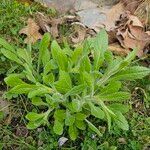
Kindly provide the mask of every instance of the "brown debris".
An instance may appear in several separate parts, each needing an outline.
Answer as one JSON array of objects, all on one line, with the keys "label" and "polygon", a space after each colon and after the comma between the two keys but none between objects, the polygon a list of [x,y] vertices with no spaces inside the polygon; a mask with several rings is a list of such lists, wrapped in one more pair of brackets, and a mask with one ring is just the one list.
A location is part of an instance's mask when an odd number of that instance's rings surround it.
[{"label": "brown debris", "polygon": [[23,137],[27,137],[28,133],[28,129],[24,126],[18,126],[16,130],[16,136]]},{"label": "brown debris", "polygon": [[74,31],[70,38],[71,38],[71,41],[75,44],[79,43],[84,41],[86,34],[86,27],[80,23],[73,23],[72,26],[74,27]]},{"label": "brown debris", "polygon": [[107,31],[110,31],[115,29],[116,27],[116,22],[119,18],[121,14],[125,11],[124,7],[122,3],[119,3],[117,4],[110,9],[111,10],[106,10],[105,14],[106,12],[106,18],[107,18],[105,22],[104,21],[104,25]]},{"label": "brown debris", "polygon": [[4,92],[0,91],[0,111],[3,111],[4,115],[7,115],[11,112],[9,110],[10,102],[8,102],[8,101],[3,99],[2,97],[3,93]]},{"label": "brown debris", "polygon": [[39,32],[40,28],[37,24],[33,19],[29,18],[27,22],[27,26],[20,30],[19,33],[19,34],[23,34],[27,35],[26,39],[23,41],[26,43],[34,43],[38,40],[42,38],[42,36]]},{"label": "brown debris", "polygon": [[126,56],[130,51],[129,49],[126,49],[122,47],[117,43],[112,43],[114,44],[110,44],[108,48],[108,49],[114,53],[115,54],[122,56]]},{"label": "brown debris", "polygon": [[67,16],[57,18],[53,18],[46,16],[42,13],[38,12],[39,13],[35,13],[37,14],[35,15],[37,23],[42,30],[43,32],[47,32],[51,33],[51,34],[54,38],[58,38],[59,36],[59,26],[63,24],[63,23],[67,23],[71,24],[73,22],[78,21],[78,17],[69,15]]},{"label": "brown debris", "polygon": [[[150,44],[150,37],[144,30],[144,28],[142,24],[139,19],[135,16],[131,15],[128,11],[127,13],[123,14],[120,19],[120,25],[118,26],[116,36],[120,43],[122,47],[126,48],[127,49],[133,49],[137,47],[139,50],[138,56],[140,57],[144,54],[143,53],[144,48]],[[126,22],[124,21],[127,20]]]},{"label": "brown debris", "polygon": [[124,5],[126,7],[126,11],[127,9],[129,11],[133,14],[139,5],[140,5],[143,0],[121,0],[121,1]]}]

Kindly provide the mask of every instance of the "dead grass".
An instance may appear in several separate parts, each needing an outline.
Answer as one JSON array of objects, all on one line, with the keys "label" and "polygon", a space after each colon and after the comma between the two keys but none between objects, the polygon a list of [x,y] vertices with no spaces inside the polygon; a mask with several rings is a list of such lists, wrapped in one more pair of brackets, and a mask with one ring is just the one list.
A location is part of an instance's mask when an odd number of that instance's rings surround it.
[{"label": "dead grass", "polygon": [[137,15],[146,25],[150,26],[150,0],[143,0],[140,5],[139,5],[135,11],[135,15]]}]

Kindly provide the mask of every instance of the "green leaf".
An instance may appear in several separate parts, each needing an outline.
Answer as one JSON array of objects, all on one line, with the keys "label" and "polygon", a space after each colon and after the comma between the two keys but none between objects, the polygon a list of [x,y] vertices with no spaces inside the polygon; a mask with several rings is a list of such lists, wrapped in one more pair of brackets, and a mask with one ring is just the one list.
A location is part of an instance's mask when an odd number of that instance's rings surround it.
[{"label": "green leaf", "polygon": [[91,70],[91,64],[90,60],[88,56],[84,56],[84,58],[83,56],[80,62],[80,71],[82,72],[87,71],[85,72],[90,72]]},{"label": "green leaf", "polygon": [[24,64],[22,62],[17,56],[14,52],[4,49],[1,49],[2,54],[7,58],[11,60],[16,62],[17,63],[21,65]]},{"label": "green leaf", "polygon": [[54,114],[55,121],[56,120],[57,120],[61,122],[65,119],[65,110],[56,110]]},{"label": "green leaf", "polygon": [[108,131],[112,130],[111,129],[111,124],[112,120],[110,115],[108,111],[106,110],[105,112],[107,120],[108,127]]},{"label": "green leaf", "polygon": [[89,121],[86,119],[85,120],[88,124],[89,128],[100,136],[102,136],[102,135],[98,129]]},{"label": "green leaf", "polygon": [[100,93],[99,98],[99,99],[105,101],[121,101],[130,99],[130,93],[126,92],[116,92],[114,93],[108,94],[104,95],[106,94],[101,95]]},{"label": "green leaf", "polygon": [[82,56],[83,49],[83,45],[78,46],[73,52],[72,57],[71,59],[74,64],[77,64]]},{"label": "green leaf", "polygon": [[83,82],[84,83],[85,83],[91,88],[93,88],[94,84],[94,80],[93,76],[89,73],[85,72],[82,72]]},{"label": "green leaf", "polygon": [[127,113],[129,110],[129,106],[125,105],[126,104],[115,103],[114,104],[110,104],[109,107],[109,108],[115,112],[116,111],[120,111],[122,113]]},{"label": "green leaf", "polygon": [[53,69],[57,69],[58,67],[56,63],[52,58],[48,63],[47,61],[47,63],[44,67],[44,69],[43,74],[46,75],[52,71]]},{"label": "green leaf", "polygon": [[94,54],[94,70],[99,70],[100,67],[104,60],[104,56],[106,49],[107,51],[108,45],[108,36],[105,30],[103,28],[97,35],[95,39],[93,40]]},{"label": "green leaf", "polygon": [[97,118],[102,119],[103,119],[105,115],[101,108],[93,105],[92,103],[89,103],[89,105],[91,109],[91,114]]},{"label": "green leaf", "polygon": [[82,107],[82,104],[80,100],[74,99],[72,102],[72,107],[75,112],[77,112],[81,111]]},{"label": "green leaf", "polygon": [[139,66],[135,66],[133,67],[129,67],[119,72],[113,76],[110,80],[132,80],[130,81],[137,79],[141,79],[146,76],[150,74],[150,69],[145,67]]},{"label": "green leaf", "polygon": [[114,60],[109,64],[109,65],[105,71],[105,72],[102,78],[100,78],[100,79],[97,83],[98,86],[102,86],[106,84],[107,83],[108,83],[110,77],[112,76],[119,71],[121,70],[119,69],[122,62],[122,59],[118,58]]},{"label": "green leaf", "polygon": [[53,59],[57,62],[58,65],[60,70],[67,71],[68,69],[68,60],[66,55],[64,51],[62,50],[61,49],[57,42],[55,41],[53,41],[51,45],[51,51]]},{"label": "green leaf", "polygon": [[21,78],[20,80],[21,75],[19,74],[10,74],[9,76],[4,79],[5,83],[9,86],[13,87],[21,84],[25,84],[24,80],[23,82]]},{"label": "green leaf", "polygon": [[47,63],[44,67],[44,69],[43,74],[46,75],[50,72],[51,72],[52,68],[52,65],[50,61],[48,62]]},{"label": "green leaf", "polygon": [[146,120],[149,125],[150,123],[150,117],[147,117]]},{"label": "green leaf", "polygon": [[27,94],[28,93],[32,90],[38,87],[36,85],[28,84],[24,83],[26,84],[21,84],[16,86],[9,91],[8,93],[19,94]]},{"label": "green leaf", "polygon": [[113,81],[115,82],[110,82],[107,86],[102,89],[100,93],[101,95],[110,94],[118,91],[121,87],[121,82],[117,81]]},{"label": "green leaf", "polygon": [[105,60],[108,65],[111,64],[114,58],[113,53],[109,50],[107,50],[104,55],[105,56]]},{"label": "green leaf", "polygon": [[85,130],[86,129],[86,125],[84,121],[77,120],[75,121],[75,125],[78,129],[82,130]]},{"label": "green leaf", "polygon": [[70,111],[66,111],[65,125],[68,126],[72,126],[73,125],[75,121],[75,117],[68,112]]},{"label": "green leaf", "polygon": [[26,75],[27,79],[33,82],[34,83],[36,83],[36,80],[33,74],[33,72],[29,65],[26,63],[23,65],[25,68],[24,72]]},{"label": "green leaf", "polygon": [[60,71],[59,75],[59,79],[56,83],[55,81],[55,86],[57,90],[61,93],[65,94],[66,93],[70,90],[71,90],[72,86],[72,84],[71,79],[69,73],[62,71]]},{"label": "green leaf", "polygon": [[5,49],[10,51],[15,52],[14,46],[13,48],[6,40],[5,40],[1,38],[0,39],[0,45],[2,45]]},{"label": "green leaf", "polygon": [[5,115],[3,111],[0,111],[0,122],[4,119]]},{"label": "green leaf", "polygon": [[123,61],[120,57],[112,61],[109,65],[106,71],[105,72],[105,73],[101,79],[97,82],[97,85],[100,86],[104,85],[110,81],[110,79],[113,75],[117,74],[117,73],[125,68],[130,64],[131,60],[133,60],[135,58],[137,51],[137,49],[135,49],[129,54],[128,55]]},{"label": "green leaf", "polygon": [[83,83],[82,85],[76,86],[75,86],[70,90],[67,92],[65,96],[67,97],[70,96],[79,94],[83,92],[83,91],[86,87]]},{"label": "green leaf", "polygon": [[45,114],[44,113],[40,114],[38,114],[34,112],[30,112],[26,115],[26,119],[27,119],[32,122],[36,121],[40,119],[44,118]]},{"label": "green leaf", "polygon": [[86,115],[82,113],[76,113],[75,116],[76,120],[78,120],[82,121],[86,119],[87,115]]},{"label": "green leaf", "polygon": [[40,64],[42,61],[43,65],[44,67],[50,59],[50,53],[48,49],[48,47],[50,43],[50,34],[49,33],[45,33],[41,41],[39,50],[38,65],[38,71],[39,69]]},{"label": "green leaf", "polygon": [[40,97],[33,97],[32,100],[32,104],[36,106],[43,106],[41,105],[47,106],[47,103],[44,103]]},{"label": "green leaf", "polygon": [[64,123],[57,120],[55,120],[54,124],[53,129],[56,134],[61,135],[63,134],[63,129]]},{"label": "green leaf", "polygon": [[28,96],[28,98],[32,98],[36,96],[42,96],[46,94],[50,94],[53,93],[53,90],[50,88],[43,85],[39,86],[38,85],[36,89],[31,89],[33,90],[29,91]]},{"label": "green leaf", "polygon": [[27,129],[31,129],[32,130],[37,128],[43,124],[44,122],[43,118],[39,119],[33,122],[31,120],[27,125]]},{"label": "green leaf", "polygon": [[52,74],[54,73],[49,73],[51,74],[43,75],[43,83],[46,83],[44,84],[49,85],[53,83],[55,79],[54,75]]},{"label": "green leaf", "polygon": [[28,64],[32,65],[32,62],[31,55],[28,50],[19,48],[18,50],[17,48],[17,53],[18,57],[22,59]]},{"label": "green leaf", "polygon": [[71,126],[69,126],[69,133],[71,140],[76,140],[77,136],[78,136],[78,132],[77,128],[73,125]]},{"label": "green leaf", "polygon": [[115,120],[114,120],[118,127],[124,130],[129,130],[129,126],[127,121],[125,117],[123,116],[121,112],[117,112],[115,113],[117,117]]},{"label": "green leaf", "polygon": [[102,108],[105,113],[107,119],[108,125],[108,129],[110,132],[111,124],[111,117],[116,118],[116,116],[113,111],[108,108],[103,101],[102,102],[99,98],[95,97],[94,101],[92,102],[94,102],[102,107]]},{"label": "green leaf", "polygon": [[140,49],[136,48],[134,49],[133,50],[133,51],[129,53],[127,57],[126,57],[124,61],[129,63],[128,64],[132,63],[131,62],[136,56],[139,50]]}]

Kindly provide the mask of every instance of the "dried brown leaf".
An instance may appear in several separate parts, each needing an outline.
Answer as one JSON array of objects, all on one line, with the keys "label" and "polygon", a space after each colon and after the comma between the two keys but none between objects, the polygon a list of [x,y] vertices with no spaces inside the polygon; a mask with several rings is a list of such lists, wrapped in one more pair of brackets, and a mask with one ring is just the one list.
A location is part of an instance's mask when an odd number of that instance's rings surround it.
[{"label": "dried brown leaf", "polygon": [[108,31],[112,30],[116,28],[116,22],[119,18],[121,14],[125,11],[124,7],[122,3],[119,3],[115,5],[109,10],[108,9],[106,13],[105,11],[106,15],[106,19],[107,18],[105,22],[104,23],[105,26],[107,31]]},{"label": "dried brown leaf", "polygon": [[126,11],[127,10],[131,12],[134,13],[134,12],[140,4],[141,4],[142,0],[121,0],[121,1],[124,5],[126,7]]},{"label": "dried brown leaf", "polygon": [[33,19],[29,18],[27,22],[27,26],[20,30],[19,33],[19,34],[23,34],[27,35],[27,38],[23,41],[26,43],[34,43],[38,40],[42,38],[42,36],[39,32],[40,27],[39,27],[35,21]]},{"label": "dried brown leaf", "polygon": [[[141,22],[137,17],[130,14],[131,13],[127,13],[123,15],[120,21],[121,22],[119,27],[118,27],[116,36],[120,43],[124,48],[130,49],[134,49],[135,47],[139,48],[139,51],[137,55],[140,57],[142,56],[144,52],[144,48],[150,44],[150,35],[147,34],[144,30],[143,24]],[[126,19],[126,22],[124,22],[125,21]],[[124,23],[123,25],[123,21]]]},{"label": "dried brown leaf", "polygon": [[71,36],[71,41],[75,44],[82,42],[83,42],[83,41],[85,38],[86,34],[86,30],[85,26],[80,23],[74,23],[73,25],[72,23],[74,30],[74,32]]},{"label": "dried brown leaf", "polygon": [[42,13],[38,12],[36,15],[36,19],[39,26],[43,31],[44,32],[50,32],[53,37],[56,38],[60,35],[59,34],[58,26],[63,23],[63,18],[51,18],[46,16]]},{"label": "dried brown leaf", "polygon": [[50,24],[51,26],[50,31],[53,37],[57,38],[58,36],[59,38],[59,33],[58,26],[63,23],[63,22],[62,18],[53,18],[52,20],[51,18]]},{"label": "dried brown leaf", "polygon": [[121,56],[126,56],[129,52],[130,54],[130,50],[128,49],[126,49],[122,47],[117,43],[113,43],[115,44],[110,44],[108,48],[109,50],[113,52],[113,53]]}]

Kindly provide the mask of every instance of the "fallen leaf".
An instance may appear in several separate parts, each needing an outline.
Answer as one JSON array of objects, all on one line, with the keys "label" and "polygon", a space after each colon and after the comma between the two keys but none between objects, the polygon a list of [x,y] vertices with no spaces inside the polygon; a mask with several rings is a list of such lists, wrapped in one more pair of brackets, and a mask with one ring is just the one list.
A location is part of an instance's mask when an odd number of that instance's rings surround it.
[{"label": "fallen leaf", "polygon": [[[122,21],[120,21],[120,25],[117,30],[116,36],[120,43],[122,47],[126,48],[127,49],[133,49],[137,47],[139,50],[137,56],[140,57],[142,56],[144,52],[144,48],[150,44],[150,35],[144,31],[144,29],[143,25],[137,17],[130,14],[131,13],[127,13],[121,16]],[[126,19],[126,23],[125,21]],[[126,18],[123,18],[124,17]]]},{"label": "fallen leaf", "polygon": [[50,24],[49,26],[50,21],[49,17],[48,17],[42,13],[41,12],[37,12],[35,15],[36,21],[38,25],[43,31],[44,32],[50,32]]},{"label": "fallen leaf", "polygon": [[122,47],[117,43],[112,43],[114,44],[110,44],[108,48],[109,50],[113,52],[113,53],[121,56],[126,56],[129,52],[130,54],[130,50],[128,49],[126,49]]},{"label": "fallen leaf", "polygon": [[126,8],[126,10],[131,11],[129,12],[134,13],[134,11],[135,11],[142,1],[143,0],[121,0],[121,1]]},{"label": "fallen leaf", "polygon": [[149,13],[150,7],[150,0],[142,0],[140,4],[138,6],[134,13],[135,15],[139,17],[142,22],[143,23],[147,26],[149,26],[150,22],[150,17]]},{"label": "fallen leaf", "polygon": [[35,21],[33,19],[29,18],[27,22],[27,26],[20,30],[19,33],[19,34],[23,34],[27,35],[27,36],[24,41],[26,43],[35,43],[37,40],[42,39],[42,36],[39,32],[40,27],[39,27]]},{"label": "fallen leaf", "polygon": [[48,17],[43,14],[39,12],[37,13],[36,14],[36,19],[39,26],[44,32],[50,32],[53,37],[56,38],[59,36],[58,26],[63,23],[63,18],[52,18]]},{"label": "fallen leaf", "polygon": [[115,29],[116,27],[116,22],[119,18],[121,14],[125,11],[124,7],[122,3],[119,3],[117,4],[111,8],[111,9],[106,12],[106,20],[104,24],[105,24],[105,27],[107,31],[110,31]]},{"label": "fallen leaf", "polygon": [[74,29],[74,31],[72,35],[71,36],[71,41],[75,44],[79,43],[84,41],[86,34],[86,27],[80,23],[73,23],[72,26]]},{"label": "fallen leaf", "polygon": [[53,36],[53,37],[57,38],[59,35],[58,26],[63,23],[63,20],[60,18],[53,18],[52,20],[51,18],[50,24],[51,26],[50,31]]}]

